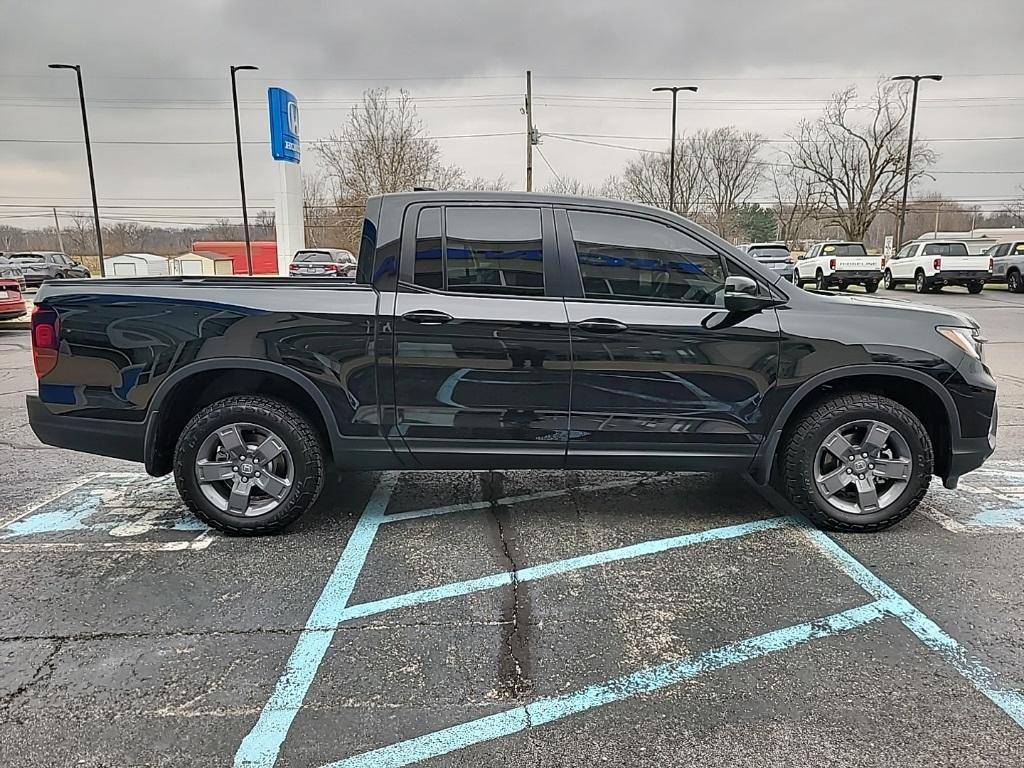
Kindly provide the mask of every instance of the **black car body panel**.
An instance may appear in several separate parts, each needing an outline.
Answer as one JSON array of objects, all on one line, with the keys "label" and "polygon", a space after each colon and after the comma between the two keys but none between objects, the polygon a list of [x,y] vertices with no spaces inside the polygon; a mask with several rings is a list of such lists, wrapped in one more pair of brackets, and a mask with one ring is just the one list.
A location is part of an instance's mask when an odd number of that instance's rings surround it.
[{"label": "black car body panel", "polygon": [[[995,385],[988,369],[935,331],[936,326],[972,327],[974,321],[946,310],[803,291],[711,233],[665,211],[614,201],[512,193],[408,193],[369,199],[355,285],[328,278],[142,278],[48,283],[35,301],[59,317],[59,358],[28,403],[32,426],[45,443],[142,461],[152,474],[166,474],[183,414],[226,394],[264,391],[297,401],[321,427],[338,466],[365,468],[591,468],[745,470],[766,482],[786,423],[815,393],[854,381],[882,392],[913,388],[940,413],[937,472],[949,482],[979,465],[992,451]],[[583,214],[620,216],[622,222],[686,240],[698,258],[728,274],[752,278],[775,307],[741,312],[727,310],[720,294],[706,291],[709,275],[678,260],[651,267],[651,247],[635,258],[615,255],[623,246],[577,242]],[[530,232],[480,244],[458,227],[497,227],[514,220],[527,223]],[[642,288],[650,297],[621,293]]]}]

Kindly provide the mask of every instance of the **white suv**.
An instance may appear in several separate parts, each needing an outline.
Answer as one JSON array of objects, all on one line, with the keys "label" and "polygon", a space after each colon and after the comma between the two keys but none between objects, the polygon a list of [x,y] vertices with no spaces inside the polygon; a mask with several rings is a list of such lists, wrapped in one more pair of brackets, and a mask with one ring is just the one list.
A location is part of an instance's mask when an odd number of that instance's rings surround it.
[{"label": "white suv", "polygon": [[828,241],[813,245],[798,259],[793,280],[797,285],[802,287],[804,283],[813,281],[819,291],[835,286],[842,291],[852,284],[863,285],[867,293],[875,293],[882,277],[882,258],[878,256],[870,256],[862,242]]},{"label": "white suv", "polygon": [[886,263],[883,276],[884,285],[888,289],[894,289],[904,283],[912,283],[917,293],[940,290],[944,285],[956,285],[965,286],[971,294],[978,294],[983,290],[985,283],[991,276],[992,262],[987,254],[971,255],[963,241],[931,241],[913,242],[906,245]]}]

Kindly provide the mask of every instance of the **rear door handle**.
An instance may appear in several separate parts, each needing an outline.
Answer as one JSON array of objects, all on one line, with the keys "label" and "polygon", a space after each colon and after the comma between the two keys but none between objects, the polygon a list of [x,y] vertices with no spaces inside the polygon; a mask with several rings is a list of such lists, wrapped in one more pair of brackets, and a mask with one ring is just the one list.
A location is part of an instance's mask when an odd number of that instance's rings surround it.
[{"label": "rear door handle", "polygon": [[589,332],[609,334],[622,332],[628,329],[627,325],[616,320],[607,318],[591,318],[575,323],[578,328]]},{"label": "rear door handle", "polygon": [[401,315],[403,319],[412,322],[424,325],[439,325],[447,323],[454,319],[451,315],[437,310],[414,310]]}]

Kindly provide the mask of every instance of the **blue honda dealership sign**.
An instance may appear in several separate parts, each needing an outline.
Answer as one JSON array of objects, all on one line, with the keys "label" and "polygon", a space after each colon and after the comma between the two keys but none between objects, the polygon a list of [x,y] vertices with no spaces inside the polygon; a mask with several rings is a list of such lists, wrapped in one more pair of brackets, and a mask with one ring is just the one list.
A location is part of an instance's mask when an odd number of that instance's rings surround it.
[{"label": "blue honda dealership sign", "polygon": [[273,87],[268,89],[271,147],[272,156],[276,160],[298,163],[300,159],[300,149],[298,103],[293,94],[281,88]]}]

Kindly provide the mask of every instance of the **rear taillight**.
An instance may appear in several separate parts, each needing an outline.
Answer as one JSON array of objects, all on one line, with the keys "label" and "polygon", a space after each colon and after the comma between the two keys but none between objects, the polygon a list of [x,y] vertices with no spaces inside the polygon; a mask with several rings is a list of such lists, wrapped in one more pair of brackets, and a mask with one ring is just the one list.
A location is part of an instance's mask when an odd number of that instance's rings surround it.
[{"label": "rear taillight", "polygon": [[833,258],[829,260],[829,269],[833,271],[835,271],[837,267],[837,259]]},{"label": "rear taillight", "polygon": [[933,261],[933,267],[936,271],[941,270],[941,258],[935,258]]},{"label": "rear taillight", "polygon": [[990,257],[988,261],[988,271],[993,271],[994,267],[994,259]]},{"label": "rear taillight", "polygon": [[298,271],[299,268],[297,264],[293,263],[289,264],[289,272],[293,272]]},{"label": "rear taillight", "polygon": [[59,325],[57,313],[53,310],[45,307],[35,306],[32,315],[32,346],[33,362],[37,378],[42,378],[53,370],[57,363],[59,343]]},{"label": "rear taillight", "polygon": [[324,265],[324,266],[327,271],[337,272],[339,268],[337,264],[333,263],[328,263]]}]

